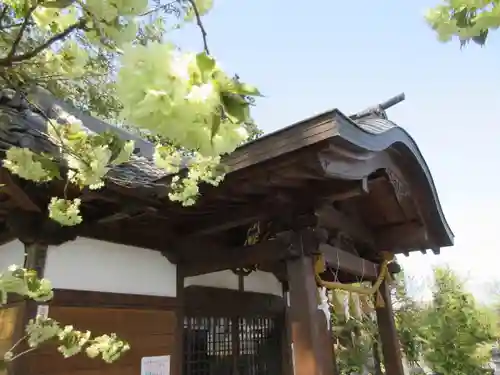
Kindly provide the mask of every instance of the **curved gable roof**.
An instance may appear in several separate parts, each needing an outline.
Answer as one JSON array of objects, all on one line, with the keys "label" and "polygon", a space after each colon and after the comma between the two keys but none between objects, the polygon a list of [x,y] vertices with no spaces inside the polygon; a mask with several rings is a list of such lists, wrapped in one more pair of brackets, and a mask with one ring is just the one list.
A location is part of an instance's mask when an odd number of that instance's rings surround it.
[{"label": "curved gable roof", "polygon": [[390,120],[374,116],[363,118],[353,121],[339,111],[335,111],[335,115],[338,125],[339,136],[353,145],[368,151],[389,153],[394,162],[400,165],[400,169],[411,188],[419,204],[423,209],[424,218],[430,232],[434,233],[436,238],[436,246],[452,246],[454,241],[454,235],[446,219],[440,203],[436,187],[430,170],[416,143],[408,132]]}]

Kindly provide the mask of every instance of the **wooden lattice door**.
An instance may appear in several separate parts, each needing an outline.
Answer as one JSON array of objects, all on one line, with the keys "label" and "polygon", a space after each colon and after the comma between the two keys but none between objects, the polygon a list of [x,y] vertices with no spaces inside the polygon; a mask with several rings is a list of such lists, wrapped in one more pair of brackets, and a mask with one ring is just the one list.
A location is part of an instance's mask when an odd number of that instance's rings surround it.
[{"label": "wooden lattice door", "polygon": [[[249,307],[245,310],[245,306],[252,301],[242,304],[234,300],[226,300],[225,304],[219,305],[214,301],[204,309],[198,302],[197,309],[186,309],[184,320],[184,352],[183,375],[272,375],[281,374],[282,358],[282,332],[283,327],[281,314],[273,309],[257,309]],[[213,307],[218,305],[226,307],[218,311]],[[226,294],[225,290],[222,294]]]}]

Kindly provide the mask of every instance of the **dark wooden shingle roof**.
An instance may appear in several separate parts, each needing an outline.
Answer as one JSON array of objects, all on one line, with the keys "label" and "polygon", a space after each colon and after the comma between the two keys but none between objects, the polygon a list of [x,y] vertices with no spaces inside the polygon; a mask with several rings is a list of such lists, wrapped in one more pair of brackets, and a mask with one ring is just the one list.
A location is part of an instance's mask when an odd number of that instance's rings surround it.
[{"label": "dark wooden shingle roof", "polygon": [[[166,221],[172,215],[171,223],[189,228],[201,227],[207,223],[212,224],[223,212],[228,223],[245,212],[249,221],[272,212],[272,206],[281,207],[313,205],[320,191],[324,194],[342,184],[338,181],[357,181],[374,175],[385,169],[394,169],[410,186],[411,194],[425,225],[427,233],[426,239],[410,244],[402,251],[453,245],[453,234],[444,217],[430,171],[416,144],[407,132],[378,112],[368,112],[361,116],[349,117],[335,109],[264,136],[239,148],[224,160],[231,170],[221,187],[208,189],[201,197],[197,206],[181,210],[166,199],[169,176],[152,162],[153,144],[126,131],[89,116],[41,91],[36,94],[36,100],[43,112],[51,118],[57,118],[63,110],[80,119],[89,131],[98,133],[108,130],[116,131],[123,140],[135,140],[137,152],[129,162],[116,167],[110,172],[110,185],[120,185],[127,189],[126,196],[132,197],[147,190],[148,205],[154,205],[156,212],[162,212]],[[24,101],[14,97],[12,92],[4,91],[0,93],[0,111],[10,119],[0,121],[0,146],[5,149],[11,146],[28,147],[38,151],[52,147],[41,134],[47,129],[44,116]],[[306,195],[307,189],[313,189],[312,195]],[[254,214],[247,214],[250,207]],[[219,227],[228,228],[227,223]]]}]

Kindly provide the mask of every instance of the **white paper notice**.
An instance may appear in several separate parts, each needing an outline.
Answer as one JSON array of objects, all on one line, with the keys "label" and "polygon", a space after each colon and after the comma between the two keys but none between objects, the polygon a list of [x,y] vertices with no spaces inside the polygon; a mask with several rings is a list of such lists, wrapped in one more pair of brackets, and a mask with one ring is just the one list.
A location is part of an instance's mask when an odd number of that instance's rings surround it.
[{"label": "white paper notice", "polygon": [[141,375],[170,375],[170,355],[165,356],[161,356],[143,357],[141,360]]},{"label": "white paper notice", "polygon": [[47,305],[38,305],[37,308],[37,316],[43,318],[48,318],[49,310],[49,306]]}]

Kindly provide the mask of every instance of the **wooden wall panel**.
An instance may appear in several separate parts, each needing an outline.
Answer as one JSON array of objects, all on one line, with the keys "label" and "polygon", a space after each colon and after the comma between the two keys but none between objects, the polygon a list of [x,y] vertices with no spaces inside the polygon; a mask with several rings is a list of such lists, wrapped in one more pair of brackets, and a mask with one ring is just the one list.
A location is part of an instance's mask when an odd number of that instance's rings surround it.
[{"label": "wooden wall panel", "polygon": [[90,359],[83,355],[78,355],[68,359],[63,359],[54,345],[47,345],[27,358],[27,374],[40,375],[103,375],[116,375],[140,374],[141,357],[173,354],[174,342],[174,333],[176,325],[176,311],[117,308],[72,307],[50,306],[49,316],[64,324],[69,324],[80,330],[89,330],[95,335],[107,333],[116,333],[122,338],[130,342],[131,348],[123,357],[113,364],[106,364],[102,360]]},{"label": "wooden wall panel", "polygon": [[[14,334],[17,327],[17,319],[22,309],[21,303],[17,303],[0,309],[0,353],[4,353],[11,349],[14,344],[15,339]],[[7,375],[7,370],[5,369],[0,369],[0,375]]]}]

